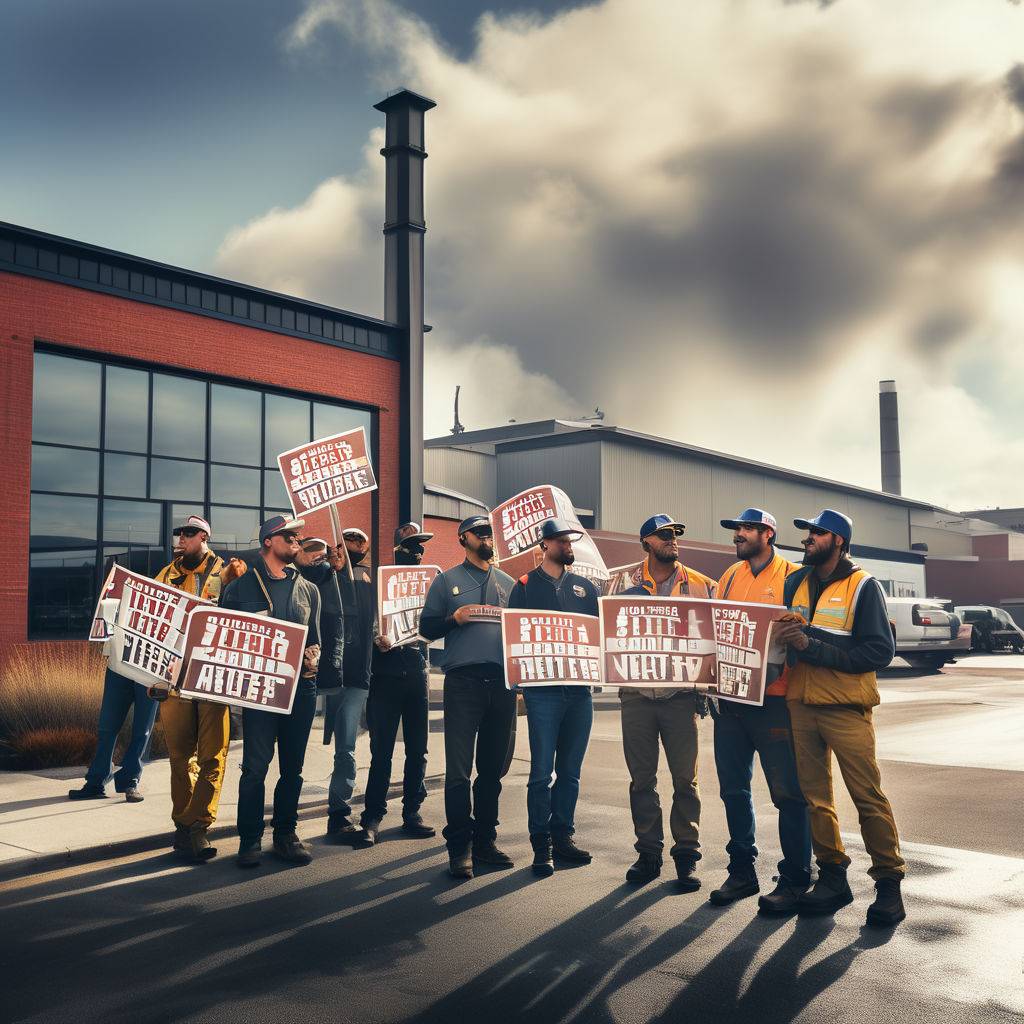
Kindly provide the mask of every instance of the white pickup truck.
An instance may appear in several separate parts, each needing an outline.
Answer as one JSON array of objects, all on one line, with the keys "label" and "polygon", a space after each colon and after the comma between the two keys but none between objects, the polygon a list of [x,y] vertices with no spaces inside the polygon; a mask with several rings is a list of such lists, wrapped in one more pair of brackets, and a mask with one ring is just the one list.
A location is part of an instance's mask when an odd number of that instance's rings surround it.
[{"label": "white pickup truck", "polygon": [[937,671],[945,664],[970,651],[971,643],[971,627],[961,625],[959,618],[945,608],[939,600],[913,597],[887,597],[886,604],[896,646],[896,654],[914,668],[932,672]]}]

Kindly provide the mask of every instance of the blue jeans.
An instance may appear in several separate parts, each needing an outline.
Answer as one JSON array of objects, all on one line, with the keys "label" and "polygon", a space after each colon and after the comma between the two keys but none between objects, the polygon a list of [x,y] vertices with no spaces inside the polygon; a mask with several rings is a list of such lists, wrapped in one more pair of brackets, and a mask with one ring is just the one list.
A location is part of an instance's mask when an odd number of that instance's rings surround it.
[{"label": "blue jeans", "polygon": [[265,826],[265,781],[276,743],[280,778],[274,790],[272,825],[273,833],[286,835],[296,830],[298,806],[303,782],[302,772],[307,744],[316,708],[316,687],[301,683],[289,715],[247,708],[242,711],[243,747],[239,790],[237,820],[239,836],[243,845],[261,840]]},{"label": "blue jeans", "polygon": [[809,814],[798,780],[789,713],[784,697],[767,696],[763,707],[749,706],[720,700],[718,710],[714,712],[714,754],[730,837],[727,847],[731,869],[750,870],[758,854],[755,842],[755,820],[751,788],[755,751],[759,757],[773,803],[779,813],[779,835],[783,858],[778,865],[780,876],[805,885],[809,880],[811,849]]},{"label": "blue jeans", "polygon": [[531,755],[531,764],[527,790],[528,827],[530,835],[546,834],[571,836],[574,832],[574,815],[579,793],[582,763],[587,749],[593,718],[592,696],[588,687],[566,686],[525,687],[522,691],[526,707]]},{"label": "blue jeans", "polygon": [[113,776],[116,791],[121,792],[137,786],[143,770],[144,760],[157,714],[158,703],[147,696],[147,688],[108,669],[106,673],[98,726],[98,742],[95,755],[86,775],[86,783],[102,787],[110,780],[113,770],[113,754],[117,738],[130,710],[134,705],[134,711],[130,743],[124,754],[120,768]]},{"label": "blue jeans", "polygon": [[333,769],[330,781],[328,805],[329,817],[350,817],[353,812],[349,803],[355,789],[356,777],[355,749],[361,717],[366,706],[369,690],[361,688],[347,686],[329,697],[329,707],[336,708],[332,732],[335,746]]}]

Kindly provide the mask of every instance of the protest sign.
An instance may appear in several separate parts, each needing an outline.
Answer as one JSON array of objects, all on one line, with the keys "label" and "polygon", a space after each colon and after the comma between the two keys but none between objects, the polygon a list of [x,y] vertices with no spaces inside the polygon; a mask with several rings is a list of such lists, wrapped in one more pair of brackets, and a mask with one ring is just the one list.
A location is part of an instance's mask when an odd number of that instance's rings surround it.
[{"label": "protest sign", "polygon": [[332,506],[376,489],[377,484],[368,453],[366,434],[362,426],[350,431],[316,440],[278,455],[278,465],[288,493],[293,512],[298,517]]},{"label": "protest sign", "polygon": [[784,661],[784,650],[772,651],[773,623],[787,611],[783,606],[717,600],[710,602],[716,637],[716,695],[721,699],[756,705],[763,705],[769,659],[780,664]]},{"label": "protest sign", "polygon": [[176,666],[182,654],[184,629],[189,613],[199,606],[209,606],[209,602],[115,565],[101,594],[98,610],[110,614],[109,602],[117,600],[117,609],[110,638],[109,667],[118,674],[142,684],[169,686]]},{"label": "protest sign", "polygon": [[302,665],[307,633],[306,626],[251,613],[221,610],[215,607],[194,608],[188,619],[184,639],[185,660],[176,673],[180,696],[283,714],[290,714]]},{"label": "protest sign", "polygon": [[[542,485],[519,493],[490,512],[494,541],[495,557],[503,570],[514,576],[519,575],[507,568],[509,561],[539,544],[541,525],[546,519],[559,518],[583,535],[581,540],[574,542],[575,561],[573,571],[589,578],[600,588],[610,574],[595,544],[579,521],[571,501],[565,492],[550,485]],[[519,562],[512,564],[518,568]]]},{"label": "protest sign", "polygon": [[511,688],[553,684],[591,686],[600,684],[599,624],[597,617],[580,614],[532,610],[504,609],[501,614],[502,636],[507,686]]},{"label": "protest sign", "polygon": [[706,690],[714,684],[715,654],[715,632],[709,601],[689,598],[633,597],[616,596],[599,599],[604,685],[639,687],[695,687]]},{"label": "protest sign", "polygon": [[439,566],[430,565],[410,566],[389,565],[378,567],[378,618],[380,634],[395,647],[420,640],[418,632],[420,618],[430,585],[441,571]]},{"label": "protest sign", "polygon": [[613,596],[639,585],[643,579],[642,567],[644,561],[639,561],[630,564],[609,569],[609,579],[605,582],[602,592],[602,596]]},{"label": "protest sign", "polygon": [[90,626],[89,641],[104,642],[112,638],[118,605],[123,591],[124,580],[130,575],[130,571],[115,563],[111,567],[102,587]]},{"label": "protest sign", "polygon": [[499,626],[501,621],[502,608],[498,606],[486,605],[467,605],[463,606],[466,610],[468,617],[467,621],[473,623],[493,623]]}]

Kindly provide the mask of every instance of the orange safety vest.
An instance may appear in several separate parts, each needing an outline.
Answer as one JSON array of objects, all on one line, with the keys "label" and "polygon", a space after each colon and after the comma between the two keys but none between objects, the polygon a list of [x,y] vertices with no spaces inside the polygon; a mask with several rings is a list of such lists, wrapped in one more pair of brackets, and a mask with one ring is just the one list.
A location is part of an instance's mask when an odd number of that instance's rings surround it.
[{"label": "orange safety vest", "polygon": [[[676,561],[675,566],[676,575],[669,596],[676,597],[714,598],[717,586],[714,580]],[[654,596],[658,595],[657,585],[649,571],[649,559],[645,558],[640,568],[642,577],[637,584]]]},{"label": "orange safety vest", "polygon": [[[808,705],[842,704],[870,708],[879,705],[880,699],[875,672],[850,673],[798,661],[795,666],[790,666],[787,673],[788,686],[787,700],[799,700]],[[791,609],[801,614],[813,628],[838,636],[852,636],[857,602],[862,588],[873,577],[863,569],[857,569],[850,576],[827,585],[820,595],[812,617],[810,613],[809,574],[800,582],[790,604]]]},{"label": "orange safety vest", "polygon": [[[755,576],[746,560],[737,562],[724,573],[718,585],[718,598],[723,599],[768,604],[784,605],[784,580],[798,567],[776,552],[770,562]],[[766,689],[765,696],[785,696],[787,692],[787,672],[784,666],[782,673]]]}]

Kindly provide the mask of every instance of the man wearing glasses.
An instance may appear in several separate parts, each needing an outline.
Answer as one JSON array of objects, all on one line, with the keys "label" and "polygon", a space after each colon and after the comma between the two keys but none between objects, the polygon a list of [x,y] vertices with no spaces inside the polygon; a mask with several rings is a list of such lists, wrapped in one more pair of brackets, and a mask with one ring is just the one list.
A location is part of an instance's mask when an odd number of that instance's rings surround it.
[{"label": "man wearing glasses", "polygon": [[[500,619],[480,610],[506,607],[514,580],[493,565],[492,529],[487,515],[474,515],[459,523],[458,534],[467,556],[462,564],[438,575],[431,585],[420,621],[420,634],[429,640],[445,639],[444,726],[446,763],[445,806],[447,824],[443,832],[449,850],[449,873],[456,878],[472,878],[474,865],[512,868],[512,859],[495,845],[501,780],[510,766],[515,737],[516,695],[505,686]],[[471,788],[474,748],[477,774]]]},{"label": "man wearing glasses", "polygon": [[875,671],[888,665],[896,652],[882,589],[876,580],[849,559],[853,521],[835,510],[825,509],[812,519],[794,519],[796,527],[806,530],[804,566],[786,579],[784,602],[800,619],[781,623],[775,637],[789,646],[786,695],[791,717],[799,781],[809,807],[813,848],[820,874],[812,889],[796,901],[800,914],[831,914],[854,900],[846,875],[850,861],[841,839],[833,792],[831,760],[834,752],[843,779],[858,812],[864,844],[873,864],[868,874],[875,880],[876,898],[867,913],[867,925],[893,926],[906,916],[900,890],[905,871],[892,809],[882,790],[871,711],[880,701]]},{"label": "man wearing glasses", "polygon": [[299,547],[297,531],[304,521],[279,515],[262,524],[259,533],[260,551],[251,568],[226,588],[219,604],[224,609],[257,613],[307,626],[306,651],[291,711],[289,715],[249,708],[243,709],[243,749],[238,804],[239,853],[236,861],[240,867],[257,867],[261,862],[265,807],[265,778],[277,745],[280,778],[274,792],[272,825],[274,853],[284,860],[305,865],[313,859],[309,847],[297,838],[296,829],[305,751],[316,707],[316,678],[320,649],[319,630],[320,594],[316,587],[301,577],[294,566]]},{"label": "man wearing glasses", "polygon": [[[670,824],[674,844],[670,851],[676,865],[680,889],[688,893],[701,888],[695,873],[700,854],[698,835],[701,804],[697,786],[698,714],[706,714],[706,699],[692,688],[674,687],[642,688],[620,687],[624,755],[630,775],[630,804],[636,838],[637,861],[627,870],[626,881],[643,884],[660,875],[664,845],[662,812],[657,786],[659,740],[664,749],[674,785]],[[640,540],[646,556],[639,572],[639,584],[624,594],[641,596],[714,598],[716,582],[679,562],[678,538],[684,534],[685,526],[664,513],[646,519],[640,529]]]}]

